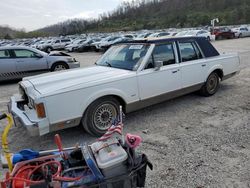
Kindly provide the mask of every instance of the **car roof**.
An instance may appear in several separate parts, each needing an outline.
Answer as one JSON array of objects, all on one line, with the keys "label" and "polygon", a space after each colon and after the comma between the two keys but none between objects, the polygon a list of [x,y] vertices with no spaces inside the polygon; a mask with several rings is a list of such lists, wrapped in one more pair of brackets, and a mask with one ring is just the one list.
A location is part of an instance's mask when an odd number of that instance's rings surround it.
[{"label": "car roof", "polygon": [[7,50],[18,49],[22,49],[33,50],[35,49],[30,47],[24,46],[2,46],[4,47],[0,47],[0,50]]},{"label": "car roof", "polygon": [[159,43],[171,41],[177,41],[175,40],[181,41],[194,40],[198,41],[196,40],[208,40],[204,37],[188,36],[166,36],[162,37],[157,37],[159,38],[152,37],[140,40],[135,40],[131,42],[128,43],[148,43],[150,44],[155,43]]},{"label": "car roof", "polygon": [[177,37],[172,37],[173,36],[169,37],[151,38],[143,40],[137,40],[126,42],[122,42],[118,44],[160,44],[166,42],[172,42],[176,41],[183,42],[196,41],[203,52],[205,57],[209,57],[218,56],[219,54],[219,53],[208,40],[206,37],[189,36]]}]

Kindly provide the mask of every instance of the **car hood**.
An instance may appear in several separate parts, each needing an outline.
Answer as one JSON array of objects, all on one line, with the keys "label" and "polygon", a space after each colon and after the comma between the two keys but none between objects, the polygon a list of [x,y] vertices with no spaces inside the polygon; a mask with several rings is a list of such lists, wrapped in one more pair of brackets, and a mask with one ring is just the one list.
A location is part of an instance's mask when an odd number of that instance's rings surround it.
[{"label": "car hood", "polygon": [[42,95],[46,96],[47,95],[51,95],[63,92],[72,91],[72,90],[81,89],[117,80],[127,78],[125,77],[130,77],[136,74],[137,72],[120,69],[110,67],[100,66],[94,66],[86,68],[81,68],[50,73],[29,77],[24,78],[23,81],[27,81],[33,85],[34,89]]}]

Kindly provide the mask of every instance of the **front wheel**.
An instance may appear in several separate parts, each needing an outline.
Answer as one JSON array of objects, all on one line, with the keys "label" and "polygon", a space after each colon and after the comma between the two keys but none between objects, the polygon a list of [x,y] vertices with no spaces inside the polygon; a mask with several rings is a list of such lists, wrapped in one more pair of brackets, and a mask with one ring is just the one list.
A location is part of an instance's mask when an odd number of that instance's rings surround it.
[{"label": "front wheel", "polygon": [[64,70],[69,69],[68,65],[65,63],[56,63],[52,65],[51,70],[52,72]]},{"label": "front wheel", "polygon": [[215,72],[214,72],[210,74],[206,82],[202,88],[201,88],[200,92],[202,95],[207,97],[210,96],[214,95],[217,91],[219,86],[219,80],[220,82],[218,74]]},{"label": "front wheel", "polygon": [[82,119],[82,124],[85,130],[92,135],[96,136],[100,136],[104,134],[108,129],[111,125],[112,121],[118,116],[119,112],[119,102],[113,97],[105,97],[98,99],[91,104],[87,109]]}]

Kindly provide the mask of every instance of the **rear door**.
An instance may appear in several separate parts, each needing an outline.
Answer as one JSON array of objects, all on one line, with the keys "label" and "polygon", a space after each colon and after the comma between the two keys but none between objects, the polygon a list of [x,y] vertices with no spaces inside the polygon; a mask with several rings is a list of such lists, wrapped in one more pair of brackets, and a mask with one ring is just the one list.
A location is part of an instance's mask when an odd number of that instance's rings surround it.
[{"label": "rear door", "polygon": [[178,42],[178,44],[180,55],[180,68],[181,72],[182,88],[186,88],[198,86],[204,83],[206,79],[208,66],[205,59],[204,59],[201,51],[199,48],[198,44],[194,41],[185,41],[181,42]]},{"label": "rear door", "polygon": [[22,75],[25,76],[31,75],[48,71],[48,67],[46,58],[44,57],[37,57],[36,52],[30,51],[32,50],[22,49],[14,49],[13,52],[15,56],[15,61],[17,72]]},{"label": "rear door", "polygon": [[16,68],[15,59],[12,58],[9,50],[0,50],[0,80],[7,80],[12,79],[19,78],[19,75],[15,72],[17,72]]}]

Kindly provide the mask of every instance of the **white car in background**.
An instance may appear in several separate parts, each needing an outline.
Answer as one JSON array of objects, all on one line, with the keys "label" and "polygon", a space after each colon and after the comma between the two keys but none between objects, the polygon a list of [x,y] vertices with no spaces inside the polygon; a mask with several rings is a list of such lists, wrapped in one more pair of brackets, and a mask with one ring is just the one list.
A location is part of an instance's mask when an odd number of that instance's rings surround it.
[{"label": "white car in background", "polygon": [[148,38],[155,38],[168,36],[171,34],[168,32],[156,32],[158,33],[154,33],[148,36]]},{"label": "white car in background", "polygon": [[191,31],[187,31],[184,35],[185,36],[191,36],[204,37],[208,39],[209,41],[214,40],[215,40],[215,36],[210,33],[209,31],[205,30],[189,30]]},{"label": "white car in background", "polygon": [[240,28],[235,28],[231,30],[235,33],[235,37],[239,38],[246,37],[250,37],[250,28],[244,27],[238,27]]},{"label": "white car in background", "polygon": [[73,41],[73,43],[66,45],[65,48],[66,51],[71,52],[75,51],[75,48],[76,50],[78,46],[82,44],[87,40],[85,39],[80,39]]}]

